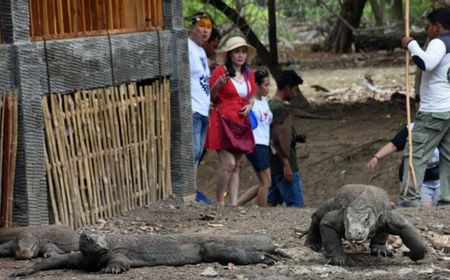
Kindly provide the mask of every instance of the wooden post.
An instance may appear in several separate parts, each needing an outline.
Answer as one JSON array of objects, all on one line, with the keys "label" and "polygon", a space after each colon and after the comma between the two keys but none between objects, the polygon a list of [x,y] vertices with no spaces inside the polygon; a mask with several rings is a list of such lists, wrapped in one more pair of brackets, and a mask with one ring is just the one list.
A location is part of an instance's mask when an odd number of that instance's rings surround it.
[{"label": "wooden post", "polygon": [[[406,183],[404,191],[405,196],[409,190],[410,177],[412,174],[415,191],[418,191],[416,183],[416,178],[414,170],[413,161],[412,133],[411,122],[410,96],[409,70],[410,54],[407,49],[405,52],[405,75],[406,105],[407,117],[408,139],[408,151],[409,155],[408,166],[408,170]],[[410,24],[409,20],[410,10],[410,4],[409,0],[405,0],[405,36],[410,36],[410,30],[409,26]]]}]

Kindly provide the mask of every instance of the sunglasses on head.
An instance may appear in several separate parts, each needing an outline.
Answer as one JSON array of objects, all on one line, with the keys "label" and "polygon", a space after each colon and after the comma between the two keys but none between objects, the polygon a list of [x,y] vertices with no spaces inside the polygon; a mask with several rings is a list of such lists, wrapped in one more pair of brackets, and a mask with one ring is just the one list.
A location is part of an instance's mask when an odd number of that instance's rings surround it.
[{"label": "sunglasses on head", "polygon": [[192,19],[192,24],[197,24],[201,27],[212,28],[213,26],[212,20],[208,17],[203,15],[199,15],[197,16],[193,16]]}]

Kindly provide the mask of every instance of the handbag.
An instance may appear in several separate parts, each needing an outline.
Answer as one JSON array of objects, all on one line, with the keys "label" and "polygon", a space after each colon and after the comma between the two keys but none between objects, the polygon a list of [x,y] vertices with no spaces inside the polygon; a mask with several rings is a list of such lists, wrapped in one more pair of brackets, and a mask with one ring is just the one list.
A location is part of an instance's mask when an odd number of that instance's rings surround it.
[{"label": "handbag", "polygon": [[221,144],[224,150],[226,150],[232,153],[248,153],[252,151],[256,145],[255,142],[252,129],[249,124],[240,124],[228,119],[219,112],[219,120],[222,127],[222,134],[220,138]]},{"label": "handbag", "polygon": [[258,124],[258,122],[257,118],[255,114],[251,109],[248,116],[249,118],[249,119],[252,129],[253,129],[257,128]]}]

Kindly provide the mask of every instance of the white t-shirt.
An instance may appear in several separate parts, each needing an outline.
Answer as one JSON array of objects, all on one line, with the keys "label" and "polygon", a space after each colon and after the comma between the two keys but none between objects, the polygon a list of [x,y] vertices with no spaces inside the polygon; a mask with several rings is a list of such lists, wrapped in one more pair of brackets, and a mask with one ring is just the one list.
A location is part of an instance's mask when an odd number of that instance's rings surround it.
[{"label": "white t-shirt", "polygon": [[420,102],[419,111],[428,112],[450,112],[450,83],[449,79],[450,63],[450,34],[446,34],[432,40],[431,41],[424,52],[416,41],[410,42],[407,47],[410,51],[412,56],[418,67],[423,70],[420,88]]},{"label": "white t-shirt", "polygon": [[210,89],[209,87],[210,71],[206,54],[203,48],[197,44],[189,38],[188,40],[189,58],[190,71],[191,89],[191,93],[192,111],[200,114],[204,116],[209,116],[210,98]]},{"label": "white t-shirt", "polygon": [[244,97],[246,97],[248,94],[248,87],[247,82],[244,78],[244,80],[240,82],[236,80],[233,78],[231,78],[231,80],[238,94],[241,98]]},{"label": "white t-shirt", "polygon": [[261,100],[254,99],[254,104],[252,108],[253,113],[254,113],[258,123],[257,127],[253,131],[255,142],[257,144],[269,146],[270,140],[270,125],[274,116],[270,110],[269,105],[265,97],[261,97]]}]

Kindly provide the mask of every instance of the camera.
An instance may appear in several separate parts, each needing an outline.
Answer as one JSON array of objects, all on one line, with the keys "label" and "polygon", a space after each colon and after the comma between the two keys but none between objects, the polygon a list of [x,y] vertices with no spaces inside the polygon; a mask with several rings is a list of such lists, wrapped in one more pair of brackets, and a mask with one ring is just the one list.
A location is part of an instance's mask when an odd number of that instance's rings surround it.
[{"label": "camera", "polygon": [[293,136],[291,142],[291,146],[295,148],[296,144],[299,143],[306,143],[307,139],[306,135],[302,134],[293,134]]},{"label": "camera", "polygon": [[226,75],[231,78],[235,77],[236,76],[235,69],[231,67],[232,68],[227,69]]}]

